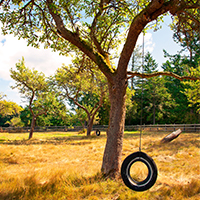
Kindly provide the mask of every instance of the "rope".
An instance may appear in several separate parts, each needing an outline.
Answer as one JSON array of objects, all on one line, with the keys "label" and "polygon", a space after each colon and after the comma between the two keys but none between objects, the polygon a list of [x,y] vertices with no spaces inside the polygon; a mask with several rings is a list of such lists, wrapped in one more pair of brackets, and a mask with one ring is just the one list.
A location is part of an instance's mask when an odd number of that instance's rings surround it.
[{"label": "rope", "polygon": [[[142,138],[142,125],[143,121],[142,123],[143,119],[142,121],[143,117],[143,89],[144,91],[143,86],[143,76],[142,78],[142,87],[141,102],[141,111],[140,126],[140,135],[139,146],[139,150],[141,153],[142,146],[141,142]],[[143,35],[142,50],[142,62],[141,73],[143,74],[144,59],[144,33],[143,31]]]}]

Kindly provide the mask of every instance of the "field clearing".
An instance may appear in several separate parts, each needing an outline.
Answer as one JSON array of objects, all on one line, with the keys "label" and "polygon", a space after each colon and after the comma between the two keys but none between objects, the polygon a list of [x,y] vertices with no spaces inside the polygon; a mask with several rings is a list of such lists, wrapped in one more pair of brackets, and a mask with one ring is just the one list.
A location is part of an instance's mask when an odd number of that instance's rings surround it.
[{"label": "field clearing", "polygon": [[[0,200],[9,200],[19,199],[28,200],[77,200],[81,199],[94,200],[102,199],[109,200],[113,199],[118,200],[171,200],[200,200],[200,134],[196,133],[183,133],[177,138],[169,144],[160,144],[159,141],[168,133],[143,133],[142,140],[142,150],[153,158],[157,165],[158,169],[158,178],[156,183],[150,190],[143,192],[135,192],[127,188],[123,183],[121,179],[115,180],[105,179],[100,173],[103,154],[106,141],[106,134],[102,132],[100,137],[94,135],[88,137],[72,132],[57,132],[53,133],[34,133],[33,139],[27,141],[28,133],[13,134],[5,133],[0,133]],[[139,142],[139,132],[125,132],[124,138],[123,155],[122,161],[128,155],[138,150]]]}]

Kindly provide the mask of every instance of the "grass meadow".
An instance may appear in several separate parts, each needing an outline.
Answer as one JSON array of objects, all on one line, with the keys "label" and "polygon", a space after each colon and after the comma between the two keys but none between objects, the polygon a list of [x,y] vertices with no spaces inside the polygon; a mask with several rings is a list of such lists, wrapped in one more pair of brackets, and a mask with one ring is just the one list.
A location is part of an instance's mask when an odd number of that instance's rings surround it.
[{"label": "grass meadow", "polygon": [[[89,137],[84,136],[74,132],[56,132],[52,133],[34,133],[34,138],[30,140],[26,140],[28,137],[28,133],[22,133],[18,134],[0,133],[0,200],[79,200],[83,199],[90,200],[178,200],[200,200],[200,133],[183,133],[173,141],[167,144],[160,144],[160,140],[168,133],[143,133],[142,138],[142,150],[153,158],[157,165],[158,169],[158,178],[156,183],[150,190],[143,192],[136,192],[131,190],[125,186],[121,179],[117,180],[105,179],[100,173],[103,154],[106,141],[106,134],[102,133],[98,138],[94,133]],[[139,132],[125,132],[124,137],[123,156],[122,160],[128,155],[138,150],[139,140]],[[135,168],[136,173],[141,174],[141,168]]]}]

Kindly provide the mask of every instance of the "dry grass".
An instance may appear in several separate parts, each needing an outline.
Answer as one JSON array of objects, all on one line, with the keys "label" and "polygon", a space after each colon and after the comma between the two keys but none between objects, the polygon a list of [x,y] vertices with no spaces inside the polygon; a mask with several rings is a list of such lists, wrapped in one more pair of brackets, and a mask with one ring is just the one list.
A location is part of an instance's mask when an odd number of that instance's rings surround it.
[{"label": "dry grass", "polygon": [[[14,134],[0,133],[0,199],[5,200],[12,200],[16,199],[29,200],[77,200],[82,199],[97,200],[99,199],[112,200],[166,200],[170,199],[179,200],[196,200],[200,199],[200,134],[182,134],[175,140],[168,144],[162,145],[158,142],[168,133],[144,133],[142,139],[142,150],[152,157],[156,163],[159,171],[158,179],[155,185],[148,191],[138,193],[131,190],[126,187],[120,179],[116,181],[103,178],[100,173],[101,166],[106,137],[104,132],[100,137],[93,136],[89,137],[82,136],[77,133],[34,133],[34,139],[28,141],[23,138],[28,138],[28,134]],[[129,132],[124,135],[123,159],[132,152],[138,151],[139,138],[138,133]]]}]

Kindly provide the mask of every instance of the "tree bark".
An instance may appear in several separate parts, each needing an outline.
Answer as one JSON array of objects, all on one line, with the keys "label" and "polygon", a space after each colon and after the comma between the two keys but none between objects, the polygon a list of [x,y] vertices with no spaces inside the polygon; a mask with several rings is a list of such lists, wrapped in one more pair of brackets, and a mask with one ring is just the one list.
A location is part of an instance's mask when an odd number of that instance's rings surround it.
[{"label": "tree bark", "polygon": [[36,118],[37,117],[33,116],[31,124],[31,127],[29,135],[29,139],[31,139],[33,137],[34,127],[35,129]]},{"label": "tree bark", "polygon": [[109,123],[109,127],[107,133],[107,137],[106,148],[105,146],[103,161],[101,170],[102,172],[105,176],[109,176],[111,178],[118,178],[119,176],[120,169],[121,163],[121,159],[123,142],[123,138],[125,119],[125,113],[126,109],[125,105],[126,93],[126,88],[127,86],[126,79],[117,78],[115,81],[115,85],[113,85],[109,83],[109,93],[111,104]]},{"label": "tree bark", "polygon": [[87,136],[90,136],[91,134],[92,129],[93,125],[93,122],[94,118],[92,117],[89,121],[88,119],[87,132]]},{"label": "tree bark", "polygon": [[161,143],[169,143],[170,142],[179,136],[181,133],[182,132],[181,129],[179,129],[171,133],[165,137],[161,140]]}]

